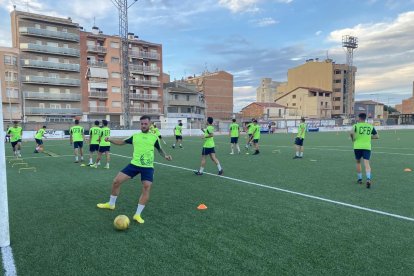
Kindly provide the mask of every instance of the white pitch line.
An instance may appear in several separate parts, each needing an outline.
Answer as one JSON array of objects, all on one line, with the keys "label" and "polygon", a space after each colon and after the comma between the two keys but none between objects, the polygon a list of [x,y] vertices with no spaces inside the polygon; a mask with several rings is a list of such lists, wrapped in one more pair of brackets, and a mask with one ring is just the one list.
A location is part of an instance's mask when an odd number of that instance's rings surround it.
[{"label": "white pitch line", "polygon": [[[338,201],[328,199],[316,196],[306,194],[285,189],[274,187],[253,182],[243,180],[225,176],[220,176],[215,174],[203,172],[205,174],[239,182],[246,184],[260,187],[275,190],[300,196],[314,199],[335,204],[361,210],[392,217],[410,221],[414,222],[414,218],[399,215],[378,210],[368,208],[356,205],[346,203]],[[153,162],[156,164],[174,168],[176,168],[193,172],[195,170],[187,168],[158,162]],[[117,156],[125,158],[132,158],[127,156],[112,153],[111,155]]]},{"label": "white pitch line", "polygon": [[3,263],[3,267],[5,271],[5,276],[16,276],[17,274],[13,256],[12,249],[10,246],[6,246],[1,248],[2,259]]},{"label": "white pitch line", "polygon": [[[67,155],[51,156],[44,156],[28,157],[22,157],[23,160],[28,159],[34,159],[51,158],[66,157],[73,156],[71,157],[75,156],[73,154],[71,155]],[[15,158],[15,156],[6,156],[6,158],[10,158],[11,159]],[[5,160],[7,161],[10,159]]]}]

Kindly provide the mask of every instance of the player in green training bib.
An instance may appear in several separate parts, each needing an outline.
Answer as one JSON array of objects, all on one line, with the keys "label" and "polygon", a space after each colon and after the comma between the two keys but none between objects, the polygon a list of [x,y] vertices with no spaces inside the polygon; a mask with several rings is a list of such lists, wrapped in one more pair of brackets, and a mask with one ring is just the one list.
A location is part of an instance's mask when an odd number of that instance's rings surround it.
[{"label": "player in green training bib", "polygon": [[110,129],[108,126],[108,121],[106,120],[102,120],[102,124],[103,126],[101,129],[99,140],[99,149],[97,158],[95,164],[94,164],[90,166],[96,168],[100,165],[100,161],[101,159],[103,154],[105,154],[106,158],[106,162],[105,169],[109,169],[110,155],[110,147],[111,143],[106,140],[110,137]]},{"label": "player in green training bib", "polygon": [[201,162],[200,169],[197,171],[193,171],[197,175],[203,175],[203,173],[206,161],[206,156],[210,156],[211,160],[217,165],[218,171],[218,175],[222,175],[223,174],[223,170],[218,159],[216,157],[215,153],[214,132],[214,128],[212,125],[213,121],[213,117],[208,117],[207,120],[207,125],[206,129],[201,129],[204,133],[202,139],[204,139],[204,145],[203,143]]},{"label": "player in green training bib", "polygon": [[370,124],[365,122],[367,116],[364,112],[358,115],[358,121],[353,127],[350,134],[353,145],[356,162],[357,174],[358,177],[357,182],[358,184],[362,184],[362,176],[361,159],[363,159],[365,168],[366,176],[366,187],[369,188],[371,187],[371,169],[370,165],[371,147],[371,139],[379,139],[378,134],[374,127]]},{"label": "player in green training bib", "polygon": [[174,134],[176,138],[176,142],[172,145],[172,148],[175,148],[176,144],[179,144],[179,147],[182,148],[182,131],[183,125],[180,119],[179,122],[177,126],[175,126],[174,130]]},{"label": "player in green training bib", "polygon": [[36,145],[34,153],[44,152],[43,138],[46,131],[46,126],[43,126],[42,128],[37,131],[35,135],[35,139]]},{"label": "player in green training bib", "polygon": [[161,141],[161,139],[166,146],[166,142],[163,139],[159,130],[157,127],[155,122],[151,125],[150,132],[151,132],[158,137],[159,141]]},{"label": "player in green training bib", "polygon": [[253,126],[250,128],[253,128],[253,131],[251,139],[252,139],[253,145],[255,149],[255,151],[253,154],[253,155],[257,155],[260,153],[259,148],[259,142],[261,134],[261,127],[258,123],[256,119],[253,120]]},{"label": "player in green training bib", "polygon": [[12,127],[8,128],[7,133],[10,137],[11,146],[12,146],[15,158],[16,157],[21,157],[21,146],[22,132],[23,134],[22,128],[18,123],[17,121],[13,121],[14,125]]},{"label": "player in green training bib", "polygon": [[240,148],[238,144],[238,139],[240,135],[240,129],[239,124],[236,123],[236,119],[232,119],[232,122],[229,127],[229,132],[231,147],[231,152],[230,154],[234,155],[234,147],[236,147],[239,155],[240,153]]},{"label": "player in green training bib", "polygon": [[306,126],[305,122],[305,118],[301,118],[301,122],[298,127],[298,132],[294,142],[296,150],[296,153],[293,159],[299,159],[303,158],[303,153],[304,149],[303,145],[307,127]]},{"label": "player in green training bib", "polygon": [[79,125],[79,120],[75,120],[75,125],[71,127],[69,132],[70,134],[70,144],[74,146],[75,163],[79,163],[79,156],[78,156],[80,153],[80,159],[82,163],[83,159],[83,149],[84,133],[84,129],[83,127]]},{"label": "player in green training bib", "polygon": [[88,166],[90,166],[94,164],[93,161],[93,155],[94,153],[99,151],[99,141],[101,134],[101,129],[99,126],[99,122],[97,119],[94,123],[94,125],[89,131],[89,148],[90,156]]},{"label": "player in green training bib", "polygon": [[153,180],[154,168],[154,147],[166,160],[171,161],[172,157],[164,152],[159,143],[158,137],[149,131],[150,125],[151,124],[150,117],[145,115],[140,118],[141,126],[141,132],[133,135],[127,139],[123,140],[117,140],[106,137],[105,141],[117,145],[131,144],[133,147],[133,156],[131,161],[114,179],[112,185],[112,189],[109,202],[96,204],[98,208],[111,210],[115,209],[116,200],[120,192],[121,185],[126,181],[133,178],[139,174],[141,175],[142,191],[141,195],[139,199],[137,209],[133,219],[139,223],[144,223],[141,214],[150,196],[150,192]]},{"label": "player in green training bib", "polygon": [[246,127],[246,131],[248,135],[247,138],[247,142],[245,147],[247,151],[248,149],[249,151],[249,147],[251,146],[251,143],[253,139],[254,126],[253,121],[255,120],[253,117],[251,122],[247,123]]}]

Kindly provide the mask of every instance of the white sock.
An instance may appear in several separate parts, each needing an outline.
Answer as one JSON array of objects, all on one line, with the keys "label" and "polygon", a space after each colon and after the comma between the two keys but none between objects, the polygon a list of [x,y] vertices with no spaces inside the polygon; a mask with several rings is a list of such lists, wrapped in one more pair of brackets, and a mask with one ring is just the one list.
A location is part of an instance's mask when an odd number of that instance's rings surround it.
[{"label": "white sock", "polygon": [[36,149],[37,152],[39,149],[39,147],[34,148]]},{"label": "white sock", "polygon": [[221,165],[220,164],[219,162],[217,165],[218,170],[221,171],[222,169]]},{"label": "white sock", "polygon": [[109,205],[114,206],[116,202],[117,198],[117,196],[110,195]]},{"label": "white sock", "polygon": [[181,142],[179,146],[182,147],[182,146]]},{"label": "white sock", "polygon": [[204,167],[200,167],[199,172],[202,173],[203,173],[204,169]]},{"label": "white sock", "polygon": [[81,161],[83,161],[84,160],[82,155],[81,157]]},{"label": "white sock", "polygon": [[238,152],[240,152],[240,148],[238,144],[237,143],[237,148]]},{"label": "white sock", "polygon": [[91,157],[89,160],[90,165],[91,164],[93,163],[93,159]]},{"label": "white sock", "polygon": [[145,207],[145,205],[138,204],[136,212],[136,214],[141,215],[141,213]]},{"label": "white sock", "polygon": [[106,166],[109,167],[109,162],[108,163],[107,161]]},{"label": "white sock", "polygon": [[296,155],[297,156],[299,157],[299,152],[297,150]]},{"label": "white sock", "polygon": [[303,157],[303,151],[302,153],[301,151],[299,156],[302,157]]},{"label": "white sock", "polygon": [[75,159],[75,161],[78,161],[78,156],[76,156]]}]

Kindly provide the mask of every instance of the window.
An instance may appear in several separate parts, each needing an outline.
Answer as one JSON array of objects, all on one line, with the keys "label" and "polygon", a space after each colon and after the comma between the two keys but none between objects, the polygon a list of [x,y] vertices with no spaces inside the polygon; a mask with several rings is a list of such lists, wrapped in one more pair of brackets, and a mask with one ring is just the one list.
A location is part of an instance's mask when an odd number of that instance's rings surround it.
[{"label": "window", "polygon": [[111,63],[119,63],[120,59],[115,57],[111,57]]},{"label": "window", "polygon": [[57,104],[51,103],[50,106],[50,108],[57,109],[61,109],[61,104]]},{"label": "window", "polygon": [[121,91],[120,87],[112,87],[112,92],[115,93],[120,93]]},{"label": "window", "polygon": [[17,74],[16,72],[6,71],[5,74],[5,81],[17,81]]},{"label": "window", "polygon": [[323,102],[321,102],[321,106],[323,106]]},{"label": "window", "polygon": [[323,93],[321,92],[320,91],[318,95],[320,96],[323,96]]},{"label": "window", "polygon": [[325,108],[329,107],[328,106],[328,102],[325,102]]},{"label": "window", "polygon": [[112,72],[111,75],[112,78],[120,78],[120,73],[118,72]]},{"label": "window", "polygon": [[178,94],[174,94],[174,100],[178,100],[179,99],[179,95]]},{"label": "window", "polygon": [[119,43],[117,42],[111,41],[110,46],[112,48],[119,48]]},{"label": "window", "polygon": [[341,101],[341,97],[335,97],[334,96],[333,101]]},{"label": "window", "polygon": [[296,95],[292,95],[292,99],[296,99]]},{"label": "window", "polygon": [[53,26],[46,26],[46,29],[50,31],[57,31],[57,27]]},{"label": "window", "polygon": [[47,46],[55,47],[59,47],[59,44],[55,42],[47,42]]},{"label": "window", "polygon": [[64,49],[65,48],[69,48],[69,45],[67,44],[63,44]]},{"label": "window", "polygon": [[41,28],[40,24],[35,24],[35,28],[37,29],[41,29]]},{"label": "window", "polygon": [[91,40],[87,40],[87,46],[95,46],[95,41]]},{"label": "window", "polygon": [[335,70],[335,74],[341,74],[341,70]]},{"label": "window", "polygon": [[5,55],[4,58],[4,64],[6,64],[11,65],[12,63],[12,57],[7,55]]},{"label": "window", "polygon": [[6,88],[6,96],[7,98],[11,98],[18,99],[19,98],[18,91],[17,89],[10,88]]},{"label": "window", "polygon": [[49,77],[52,78],[59,78],[59,74],[55,73],[49,73]]},{"label": "window", "polygon": [[341,79],[337,79],[333,82],[337,83],[341,83]]},{"label": "window", "polygon": [[335,105],[334,110],[340,110],[340,106],[336,106]]},{"label": "window", "polygon": [[296,106],[296,103],[292,103],[292,106]]},{"label": "window", "polygon": [[341,92],[341,88],[336,88],[335,87],[334,92]]},{"label": "window", "polygon": [[65,89],[65,93],[68,94],[70,94],[70,89]]},{"label": "window", "polygon": [[325,93],[325,97],[330,97],[330,94],[329,93]]},{"label": "window", "polygon": [[190,96],[188,95],[186,95],[186,101],[190,101]]},{"label": "window", "polygon": [[71,104],[66,104],[66,109],[70,109],[71,108]]},{"label": "window", "polygon": [[39,103],[39,108],[45,108],[45,104],[43,103]]},{"label": "window", "polygon": [[117,107],[121,107],[121,102],[119,101],[113,101],[112,103],[112,107],[119,108]]},{"label": "window", "polygon": [[66,28],[62,28],[62,32],[68,33],[66,32],[68,32]]}]

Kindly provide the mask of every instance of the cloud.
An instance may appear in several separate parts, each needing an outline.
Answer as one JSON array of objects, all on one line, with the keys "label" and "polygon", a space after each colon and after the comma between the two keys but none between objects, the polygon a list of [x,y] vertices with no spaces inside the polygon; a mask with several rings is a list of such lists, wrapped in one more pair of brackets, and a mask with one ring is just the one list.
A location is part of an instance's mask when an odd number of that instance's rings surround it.
[{"label": "cloud", "polygon": [[251,103],[256,101],[256,88],[253,86],[235,86],[233,91],[234,99],[234,103],[233,101],[234,107],[234,112],[238,112],[244,107]]},{"label": "cloud", "polygon": [[[266,2],[263,0],[219,0],[219,5],[230,10],[233,13],[243,13],[250,12],[252,13],[260,11],[258,4],[262,2]],[[284,4],[288,4],[294,1],[292,0],[274,0],[273,2],[281,3]]]},{"label": "cloud", "polygon": [[322,31],[320,30],[314,33],[316,34],[314,35],[318,36],[322,34]]},{"label": "cloud", "polygon": [[274,19],[270,17],[268,17],[264,18],[251,20],[249,22],[259,27],[265,27],[279,23],[279,22]]}]

